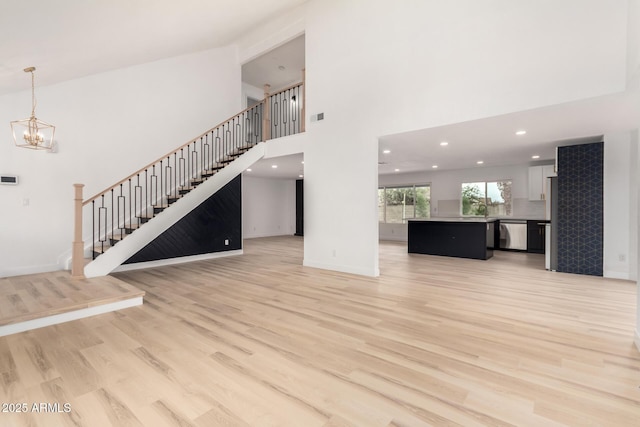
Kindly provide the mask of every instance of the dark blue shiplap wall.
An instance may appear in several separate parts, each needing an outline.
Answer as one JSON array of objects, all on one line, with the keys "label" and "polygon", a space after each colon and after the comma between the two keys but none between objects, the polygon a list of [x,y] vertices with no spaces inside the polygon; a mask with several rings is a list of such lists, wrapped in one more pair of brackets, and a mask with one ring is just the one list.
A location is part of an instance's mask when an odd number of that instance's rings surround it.
[{"label": "dark blue shiplap wall", "polygon": [[[130,258],[124,263],[126,264],[213,253],[234,250],[242,249],[242,218],[241,195],[241,175],[239,175],[185,216]],[[229,245],[225,245],[225,239],[229,239]]]},{"label": "dark blue shiplap wall", "polygon": [[603,196],[604,142],[562,147],[558,148],[558,216],[557,221],[558,249],[558,264],[557,271],[598,276],[603,276],[603,215],[604,207]]}]

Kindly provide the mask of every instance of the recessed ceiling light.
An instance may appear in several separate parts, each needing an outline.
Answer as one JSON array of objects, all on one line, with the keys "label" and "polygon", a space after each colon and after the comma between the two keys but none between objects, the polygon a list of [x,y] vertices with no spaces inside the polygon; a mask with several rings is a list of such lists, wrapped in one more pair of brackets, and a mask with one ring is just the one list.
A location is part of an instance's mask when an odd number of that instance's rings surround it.
[{"label": "recessed ceiling light", "polygon": [[437,169],[438,167],[438,165],[432,165],[433,170],[434,169]]},{"label": "recessed ceiling light", "polygon": [[476,164],[480,164],[478,165],[485,163],[481,160],[476,162],[478,163]]},{"label": "recessed ceiling light", "polygon": [[439,145],[443,146],[447,146],[449,143],[445,141],[439,143],[441,144]]},{"label": "recessed ceiling light", "polygon": [[386,154],[389,154],[391,151],[387,149],[382,151],[384,152],[382,153]]},{"label": "recessed ceiling light", "polygon": [[301,164],[304,164],[304,161],[301,161]]},{"label": "recessed ceiling light", "polygon": [[275,169],[279,167],[278,166],[274,164],[275,165],[270,166]]},{"label": "recessed ceiling light", "polygon": [[251,172],[252,170],[253,169],[249,168],[245,170],[248,172]]},{"label": "recessed ceiling light", "polygon": [[541,157],[538,155],[534,155],[533,154],[532,159],[538,159]]},{"label": "recessed ceiling light", "polygon": [[299,174],[299,178],[303,178],[303,177],[302,173],[300,176]]},{"label": "recessed ceiling light", "polygon": [[516,132],[516,135],[523,135],[527,133],[525,130],[520,130]]},{"label": "recessed ceiling light", "polygon": [[393,171],[398,172],[401,170],[396,168],[396,169]]}]

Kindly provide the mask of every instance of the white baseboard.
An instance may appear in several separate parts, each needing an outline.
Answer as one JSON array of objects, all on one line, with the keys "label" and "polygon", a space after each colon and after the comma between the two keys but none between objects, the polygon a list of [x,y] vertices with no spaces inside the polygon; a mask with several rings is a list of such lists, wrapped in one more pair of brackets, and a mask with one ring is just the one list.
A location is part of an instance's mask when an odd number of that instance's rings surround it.
[{"label": "white baseboard", "polygon": [[112,271],[115,272],[130,271],[134,270],[158,267],[179,264],[197,261],[207,260],[232,256],[242,255],[244,250],[240,249],[199,255],[187,256],[183,257],[152,261],[128,264],[123,264]]},{"label": "white baseboard", "polygon": [[1,270],[0,273],[0,278],[7,277],[11,277],[32,274],[36,274],[62,270],[61,266],[57,264],[46,264],[48,265],[43,265],[23,267]]},{"label": "white baseboard", "polygon": [[322,263],[304,259],[303,262],[303,266],[322,269],[329,270],[358,275],[372,277],[378,277],[380,274],[379,268],[373,269],[355,268],[348,266],[343,265]]},{"label": "white baseboard", "polygon": [[7,325],[0,326],[0,336],[4,336],[44,327],[93,316],[106,313],[131,307],[138,306],[143,304],[143,296],[133,298],[108,304],[100,305],[59,314],[21,322]]},{"label": "white baseboard", "polygon": [[608,278],[614,279],[631,280],[629,273],[610,270],[605,270],[603,273],[603,277]]}]

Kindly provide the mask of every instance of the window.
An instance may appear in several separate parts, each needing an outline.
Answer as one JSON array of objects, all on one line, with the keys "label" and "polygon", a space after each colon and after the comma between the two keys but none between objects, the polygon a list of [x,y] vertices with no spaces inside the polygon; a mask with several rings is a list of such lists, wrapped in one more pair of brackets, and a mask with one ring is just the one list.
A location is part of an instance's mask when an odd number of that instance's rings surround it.
[{"label": "window", "polygon": [[429,218],[430,214],[430,185],[410,185],[412,186],[394,187],[381,187],[378,192],[379,208],[379,221],[383,223],[406,223],[405,219],[416,218]]},{"label": "window", "polygon": [[461,196],[461,210],[463,216],[512,216],[512,204],[511,189],[512,183],[509,179],[504,181],[488,182],[462,183]]}]

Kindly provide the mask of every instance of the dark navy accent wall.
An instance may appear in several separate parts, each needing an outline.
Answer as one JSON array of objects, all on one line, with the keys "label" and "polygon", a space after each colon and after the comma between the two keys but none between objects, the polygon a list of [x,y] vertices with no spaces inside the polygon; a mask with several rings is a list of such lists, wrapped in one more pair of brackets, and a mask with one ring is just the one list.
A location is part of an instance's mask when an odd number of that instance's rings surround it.
[{"label": "dark navy accent wall", "polygon": [[[241,175],[239,175],[230,182],[126,261],[126,264],[205,254],[233,250],[242,249],[241,191]],[[229,246],[225,245],[225,239],[229,239]]]},{"label": "dark navy accent wall", "polygon": [[557,223],[558,249],[558,264],[557,271],[598,276],[603,276],[603,218],[604,204],[603,199],[604,143],[558,147],[558,214]]}]

